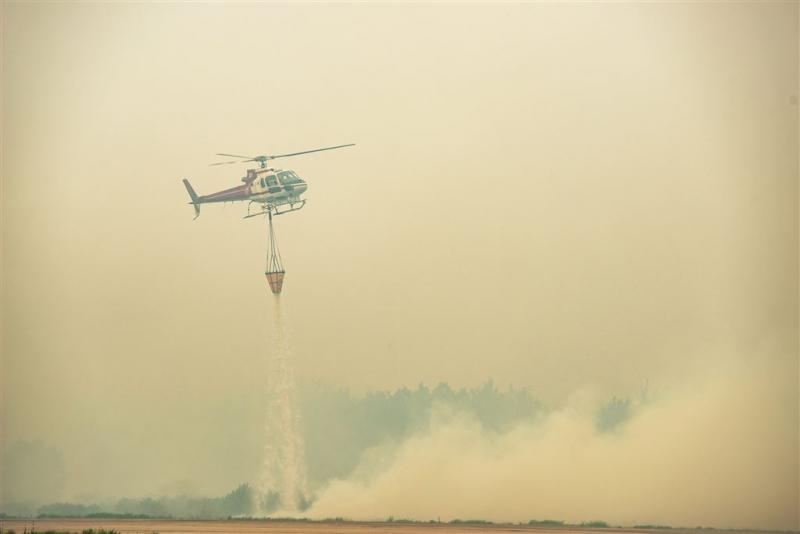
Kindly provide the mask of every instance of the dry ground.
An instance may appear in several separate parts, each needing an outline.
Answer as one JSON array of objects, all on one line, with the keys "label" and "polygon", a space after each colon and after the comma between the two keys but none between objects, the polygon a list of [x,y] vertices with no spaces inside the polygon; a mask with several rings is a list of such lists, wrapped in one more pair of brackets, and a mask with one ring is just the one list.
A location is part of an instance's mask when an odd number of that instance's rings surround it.
[{"label": "dry ground", "polygon": [[[155,532],[166,534],[238,533],[255,534],[477,534],[481,532],[500,534],[522,533],[527,534],[668,534],[693,534],[701,531],[676,529],[660,530],[609,528],[597,529],[570,527],[547,528],[538,526],[430,524],[371,523],[359,522],[293,522],[242,520],[125,520],[103,519],[42,519],[38,520],[2,520],[2,534],[12,529],[18,534],[35,531],[42,533],[48,530],[62,532],[80,532],[85,529],[112,529],[122,534],[149,534]],[[724,530],[716,530],[713,534],[726,534]],[[736,531],[737,534],[748,534],[748,531]]]}]

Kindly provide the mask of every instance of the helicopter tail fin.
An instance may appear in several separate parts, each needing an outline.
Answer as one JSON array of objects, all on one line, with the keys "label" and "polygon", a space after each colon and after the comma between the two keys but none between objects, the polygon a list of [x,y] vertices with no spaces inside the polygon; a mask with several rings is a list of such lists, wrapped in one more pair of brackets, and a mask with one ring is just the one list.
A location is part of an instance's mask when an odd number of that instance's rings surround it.
[{"label": "helicopter tail fin", "polygon": [[199,217],[200,211],[200,204],[198,195],[196,193],[187,179],[183,179],[183,182],[191,199],[191,204],[193,205],[195,212],[195,219]]}]

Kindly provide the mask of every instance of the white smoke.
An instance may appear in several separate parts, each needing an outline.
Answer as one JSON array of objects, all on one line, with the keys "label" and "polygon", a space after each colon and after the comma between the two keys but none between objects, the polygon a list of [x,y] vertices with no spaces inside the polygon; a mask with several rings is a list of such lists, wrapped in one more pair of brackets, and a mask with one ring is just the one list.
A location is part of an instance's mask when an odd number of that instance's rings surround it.
[{"label": "white smoke", "polygon": [[292,356],[280,306],[280,297],[275,297],[275,319],[273,339],[267,367],[267,399],[265,429],[266,437],[261,477],[258,489],[258,500],[256,512],[261,515],[272,514],[276,512],[293,512],[304,508],[307,494],[304,441],[301,432],[299,406],[293,367]]},{"label": "white smoke", "polygon": [[798,529],[798,440],[796,371],[796,365],[774,365],[762,358],[743,363],[721,362],[713,372],[698,374],[660,392],[614,433],[598,432],[585,394],[576,395],[564,408],[553,412],[541,425],[523,424],[505,433],[486,432],[476,420],[445,413],[434,420],[430,430],[387,448],[374,449],[370,455],[373,469],[365,465],[347,479],[332,481],[318,496],[308,514],[317,518],[341,516],[353,519],[384,519],[390,516],[422,520],[483,519],[498,521],[527,521],[531,519],[552,519],[576,522],[603,520],[616,524],[647,524]]}]

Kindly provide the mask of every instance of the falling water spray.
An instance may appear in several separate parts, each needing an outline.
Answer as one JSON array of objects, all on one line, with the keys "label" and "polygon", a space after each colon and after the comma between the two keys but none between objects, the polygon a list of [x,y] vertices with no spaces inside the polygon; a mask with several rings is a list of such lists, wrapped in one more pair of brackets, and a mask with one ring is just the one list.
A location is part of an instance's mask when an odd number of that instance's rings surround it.
[{"label": "falling water spray", "polygon": [[304,440],[300,431],[300,415],[290,346],[283,320],[280,297],[275,295],[275,319],[273,340],[267,364],[267,395],[265,430],[266,437],[259,493],[258,512],[263,515],[277,512],[292,512],[305,509],[307,502],[307,493]]}]

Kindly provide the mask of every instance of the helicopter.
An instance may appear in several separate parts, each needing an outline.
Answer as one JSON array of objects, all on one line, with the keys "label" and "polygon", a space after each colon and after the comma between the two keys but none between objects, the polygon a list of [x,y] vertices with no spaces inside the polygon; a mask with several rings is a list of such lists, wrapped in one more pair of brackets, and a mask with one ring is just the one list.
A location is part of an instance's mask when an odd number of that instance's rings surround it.
[{"label": "helicopter", "polygon": [[[354,146],[354,143],[276,155],[245,156],[225,153],[219,153],[215,155],[236,158],[236,160],[226,161],[211,164],[212,166],[252,162],[257,162],[260,168],[248,169],[245,177],[240,178],[244,184],[202,196],[197,194],[187,179],[182,179],[191,199],[189,203],[194,207],[196,220],[200,213],[200,205],[210,203],[248,201],[247,213],[243,218],[249,218],[268,214],[271,221],[272,215],[280,215],[301,209],[306,201],[300,197],[309,187],[294,171],[269,168],[267,163],[274,159]],[[251,214],[252,205],[260,206],[260,211]]]}]

